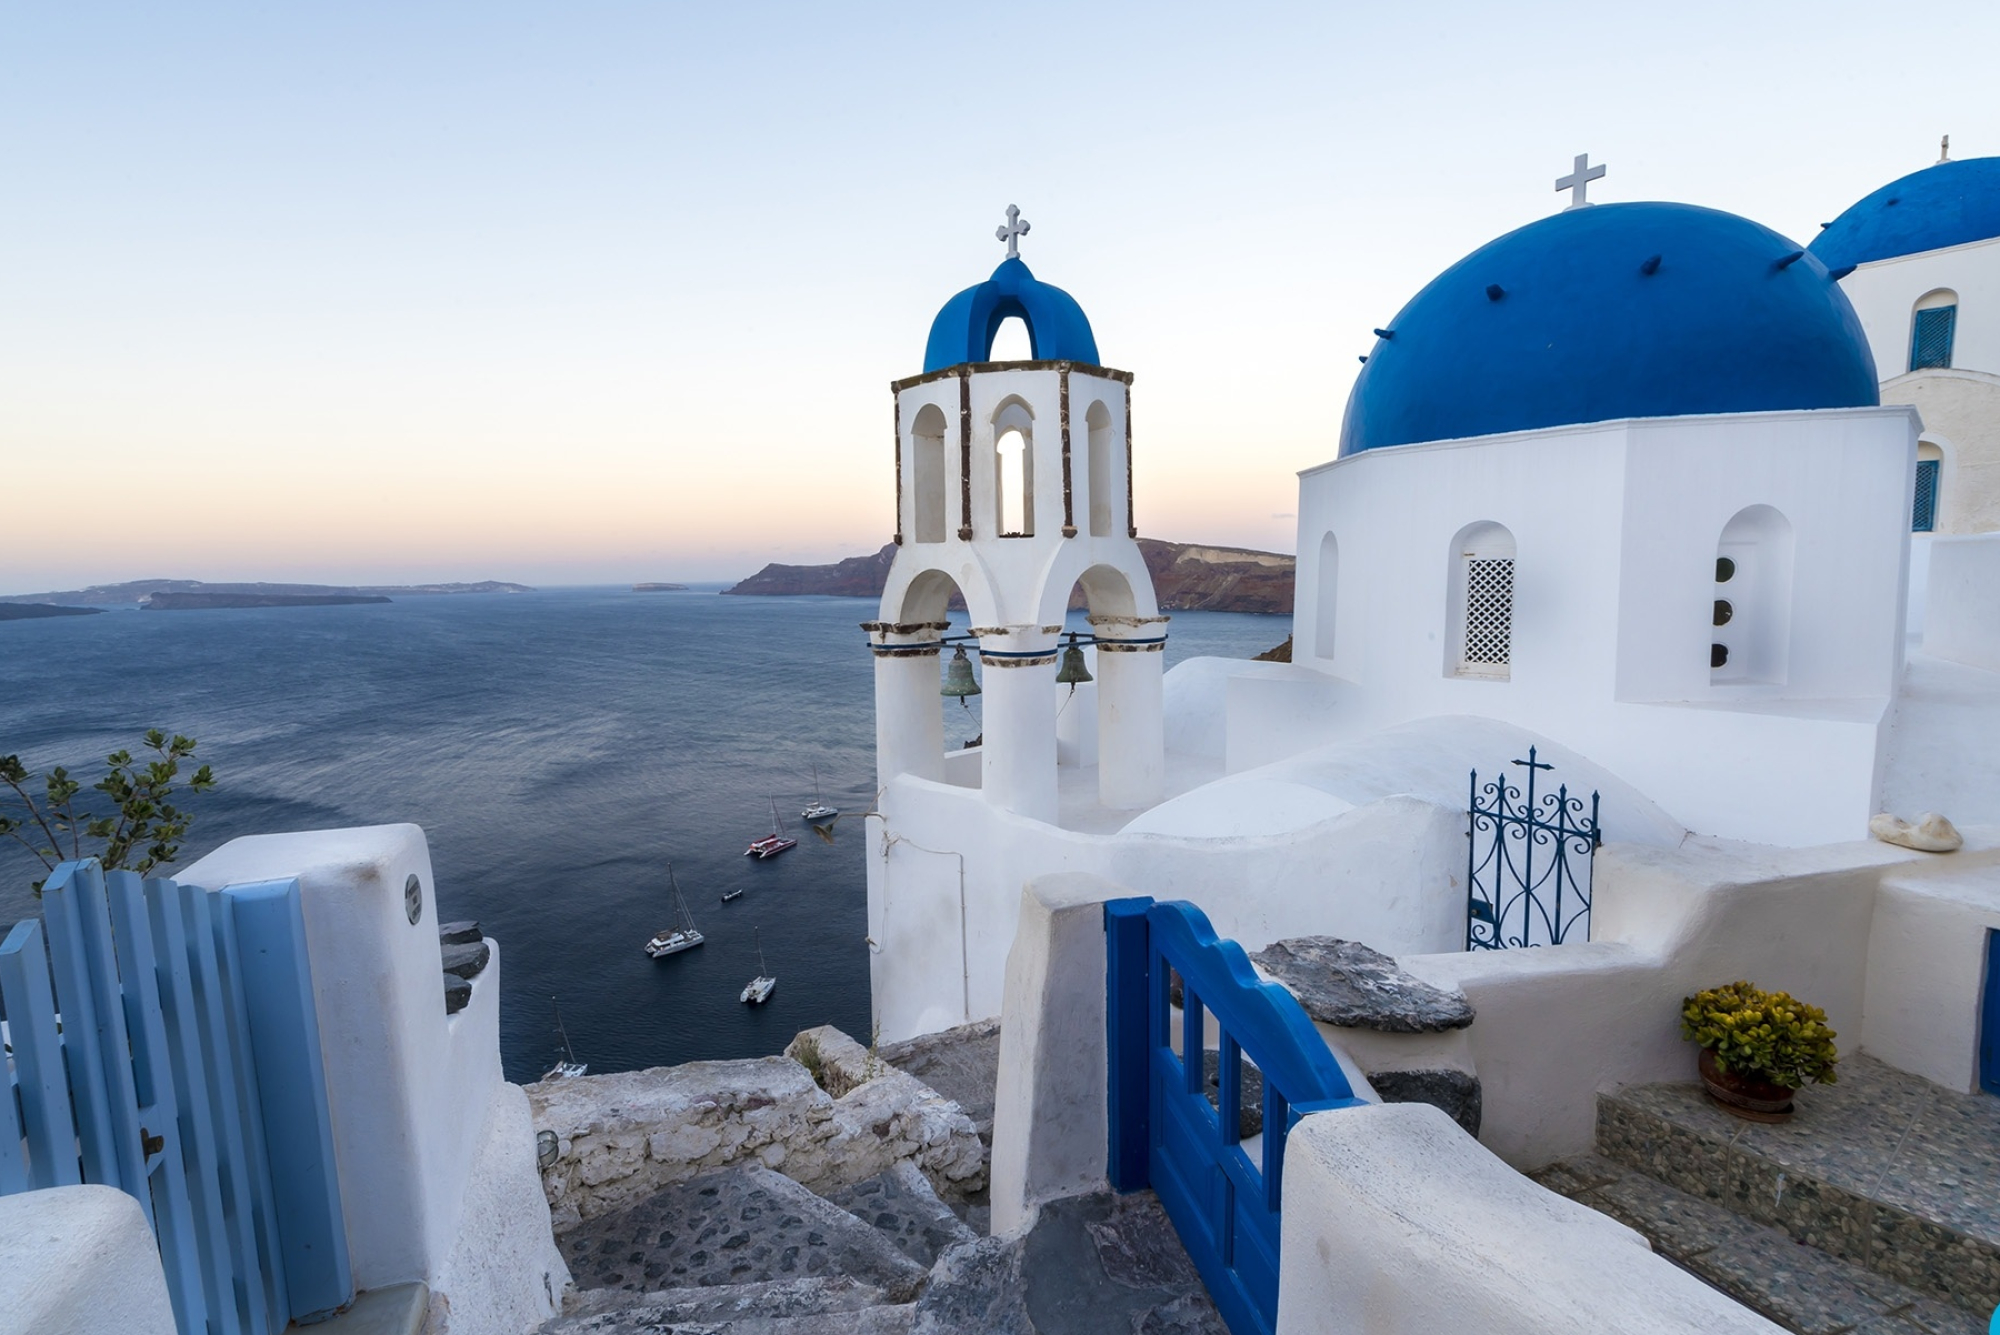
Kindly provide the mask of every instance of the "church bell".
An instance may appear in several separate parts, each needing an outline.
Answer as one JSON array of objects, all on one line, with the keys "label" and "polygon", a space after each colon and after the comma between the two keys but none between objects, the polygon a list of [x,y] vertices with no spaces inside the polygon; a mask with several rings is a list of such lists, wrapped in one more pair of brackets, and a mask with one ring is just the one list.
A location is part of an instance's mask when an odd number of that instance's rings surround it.
[{"label": "church bell", "polygon": [[1071,632],[1056,678],[1057,683],[1070,685],[1072,694],[1077,684],[1090,682],[1094,679],[1086,666],[1082,648],[1076,643],[1077,635]]},{"label": "church bell", "polygon": [[974,677],[971,665],[964,648],[961,644],[956,649],[953,659],[949,662],[941,690],[941,696],[960,698],[963,706],[966,697],[981,694],[981,688]]}]

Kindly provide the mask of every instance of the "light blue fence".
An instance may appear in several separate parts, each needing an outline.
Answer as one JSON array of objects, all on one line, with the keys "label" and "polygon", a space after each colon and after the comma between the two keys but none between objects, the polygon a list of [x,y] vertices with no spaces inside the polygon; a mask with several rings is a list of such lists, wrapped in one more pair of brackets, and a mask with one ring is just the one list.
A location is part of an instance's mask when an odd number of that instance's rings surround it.
[{"label": "light blue fence", "polygon": [[18,922],[0,946],[0,998],[5,1000],[9,1048],[0,1100],[0,1194],[87,1182],[115,1186],[136,1198],[158,1241],[180,1335],[274,1335],[294,1319],[326,1314],[353,1299],[298,885],[293,880],[232,887],[219,893],[120,871],[106,873],[89,860],[62,864],[44,886],[44,919]]},{"label": "light blue fence", "polygon": [[[1135,897],[1106,903],[1108,1044],[1110,1060],[1108,1177],[1120,1192],[1152,1186],[1232,1335],[1271,1335],[1278,1311],[1280,1223],[1285,1146],[1290,1129],[1303,1114],[1361,1104],[1331,1053],[1296,1000],[1281,987],[1259,980],[1240,944],[1218,938],[1205,915],[1192,904]],[[1262,1129],[1246,1149],[1240,1109],[1246,1058],[1262,1074]],[[1210,1093],[1203,1050],[1210,1015],[1218,1033],[1216,1087]],[[1179,980],[1180,1053],[1175,1052],[1175,978]]]}]

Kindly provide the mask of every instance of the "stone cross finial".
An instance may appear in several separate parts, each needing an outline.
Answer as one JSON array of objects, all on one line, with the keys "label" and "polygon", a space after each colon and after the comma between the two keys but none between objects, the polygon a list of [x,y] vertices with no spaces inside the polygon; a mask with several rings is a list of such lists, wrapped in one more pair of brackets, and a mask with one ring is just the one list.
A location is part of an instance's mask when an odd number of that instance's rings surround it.
[{"label": "stone cross finial", "polygon": [[1588,183],[1604,177],[1607,169],[1604,165],[1588,166],[1588,153],[1575,156],[1571,175],[1556,180],[1555,189],[1559,191],[1567,189],[1572,192],[1572,199],[1567,208],[1572,209],[1589,206],[1589,202],[1586,196]]},{"label": "stone cross finial", "polygon": [[1030,223],[1020,218],[1020,212],[1017,206],[1010,204],[1006,211],[1007,223],[996,230],[996,239],[1005,242],[1008,248],[1008,258],[1018,258],[1018,239],[1030,231]]}]

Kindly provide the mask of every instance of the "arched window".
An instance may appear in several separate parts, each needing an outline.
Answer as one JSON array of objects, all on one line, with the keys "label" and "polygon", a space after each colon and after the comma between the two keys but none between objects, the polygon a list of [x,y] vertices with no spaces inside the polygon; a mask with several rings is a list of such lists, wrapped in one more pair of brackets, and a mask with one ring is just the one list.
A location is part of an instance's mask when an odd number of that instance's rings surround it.
[{"label": "arched window", "polygon": [[1019,398],[1009,398],[995,414],[993,420],[995,436],[994,467],[997,535],[1001,537],[1032,537],[1034,532],[1033,416]]},{"label": "arched window", "polygon": [[926,404],[918,413],[912,427],[912,464],[910,480],[911,539],[918,543],[943,542],[947,537],[948,481],[945,447],[946,418],[937,404]]},{"label": "arched window", "polygon": [[1920,441],[1918,447],[1911,527],[1913,532],[1933,532],[1936,526],[1940,496],[1939,488],[1942,459],[1942,452],[1939,446],[1929,441]]},{"label": "arched window", "polygon": [[1462,677],[1507,680],[1511,674],[1512,627],[1515,587],[1515,541],[1510,531],[1497,523],[1481,522],[1460,530],[1451,547],[1450,618],[1451,632],[1447,641],[1447,674]]},{"label": "arched window", "polygon": [[1730,520],[1720,536],[1714,568],[1714,599],[1712,608],[1711,681],[1717,684],[1763,683],[1780,685],[1787,679],[1793,555],[1793,529],[1788,519],[1772,507],[1757,504],[1743,510]]},{"label": "arched window", "polygon": [[997,329],[988,353],[988,360],[994,362],[1031,360],[1033,356],[1032,338],[1028,327],[1024,320],[1018,317],[1010,317],[1003,320]]},{"label": "arched window", "polygon": [[1101,400],[1092,403],[1084,416],[1087,431],[1089,531],[1092,536],[1112,536],[1120,531],[1119,512],[1122,508],[1122,489],[1116,481],[1117,471],[1114,463],[1116,447],[1112,434],[1110,413]]},{"label": "arched window", "polygon": [[1338,583],[1338,543],[1334,534],[1328,531],[1321,540],[1316,574],[1317,588],[1314,647],[1315,656],[1329,660],[1334,657]]},{"label": "arched window", "polygon": [[1954,291],[1940,289],[1927,294],[1914,304],[1909,369],[1948,368],[1952,365],[1952,356],[1957,298]]}]

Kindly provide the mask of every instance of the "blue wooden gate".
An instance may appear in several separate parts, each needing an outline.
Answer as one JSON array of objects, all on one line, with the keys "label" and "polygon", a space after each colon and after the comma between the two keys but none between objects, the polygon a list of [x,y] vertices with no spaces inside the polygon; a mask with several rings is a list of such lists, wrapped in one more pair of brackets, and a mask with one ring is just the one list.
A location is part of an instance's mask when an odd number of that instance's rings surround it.
[{"label": "blue wooden gate", "polygon": [[116,1186],[135,1197],[157,1239],[180,1335],[271,1335],[295,1318],[327,1314],[353,1299],[298,886],[294,880],[228,888],[219,894],[122,871],[104,872],[89,860],[62,863],[44,885],[45,918],[18,922],[0,946],[0,998],[5,1002],[10,1059],[0,1069],[0,1194],[82,1183]]},{"label": "blue wooden gate", "polygon": [[[1240,944],[1218,938],[1202,911],[1190,904],[1135,898],[1107,902],[1110,1182],[1120,1192],[1152,1186],[1233,1335],[1271,1335],[1278,1310],[1281,1189],[1286,1138],[1298,1119],[1308,1113],[1360,1104],[1338,1064],[1296,1000],[1281,987],[1258,980]],[[1263,1127],[1253,1160],[1242,1139],[1238,1112],[1246,1057],[1263,1077]],[[1216,1095],[1209,1094],[1203,1040],[1212,1015],[1218,1035]],[[1174,1052],[1173,986],[1177,976],[1181,991],[1180,1048],[1189,1061]]]},{"label": "blue wooden gate", "polygon": [[1986,935],[1985,977],[1980,1028],[1979,1076],[1980,1087],[1988,1093],[2000,1095],[2000,931],[1989,930]]}]

